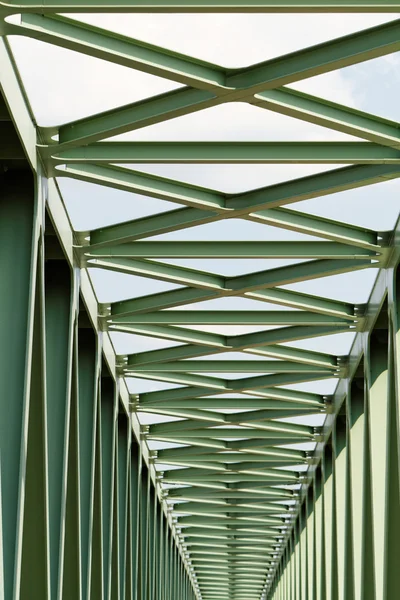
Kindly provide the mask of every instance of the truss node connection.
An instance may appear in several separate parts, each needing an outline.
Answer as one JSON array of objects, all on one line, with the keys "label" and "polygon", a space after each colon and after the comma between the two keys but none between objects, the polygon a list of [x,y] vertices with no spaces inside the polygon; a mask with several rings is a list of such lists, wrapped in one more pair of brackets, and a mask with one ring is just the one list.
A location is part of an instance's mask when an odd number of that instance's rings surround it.
[{"label": "truss node connection", "polygon": [[[31,599],[76,600],[395,600],[400,588],[400,384],[400,244],[400,220],[391,229],[379,227],[400,176],[400,122],[293,88],[349,67],[371,67],[373,59],[396,58],[400,48],[400,0],[164,0],[9,1],[0,3],[0,237],[2,335],[0,345],[0,600]],[[131,13],[168,18],[175,13],[195,23],[196,15],[223,20],[234,14],[298,15],[299,20],[329,14],[369,14],[370,26],[243,67],[230,68],[92,24],[105,12],[121,24]],[[144,88],[138,100],[66,122],[60,117],[49,127],[32,112],[29,79],[13,43],[17,36],[33,54],[29,68],[34,74],[43,67],[35,59],[36,42],[61,49],[73,61],[78,56],[166,82],[165,92],[151,96]],[[158,124],[174,133],[180,118],[201,117],[207,129],[207,110],[228,109],[241,103],[261,119],[267,116],[319,132],[319,138],[288,141],[266,139],[210,140],[153,140]],[[89,215],[93,197],[107,197],[107,220],[91,218],[88,231],[75,227],[69,190],[78,189],[80,215]],[[275,177],[261,185],[249,174],[238,191],[224,192],[223,169],[270,169]],[[112,207],[117,197],[130,198],[129,220]],[[217,167],[214,185],[193,176]],[[362,303],[354,301],[357,285],[370,285]],[[108,286],[109,301],[100,301],[99,280]],[[362,210],[351,211],[356,194],[363,198]],[[44,90],[40,101],[50,103],[49,112],[59,114]],[[121,338],[127,340],[128,351],[118,351]],[[337,340],[351,339],[343,351]]]}]

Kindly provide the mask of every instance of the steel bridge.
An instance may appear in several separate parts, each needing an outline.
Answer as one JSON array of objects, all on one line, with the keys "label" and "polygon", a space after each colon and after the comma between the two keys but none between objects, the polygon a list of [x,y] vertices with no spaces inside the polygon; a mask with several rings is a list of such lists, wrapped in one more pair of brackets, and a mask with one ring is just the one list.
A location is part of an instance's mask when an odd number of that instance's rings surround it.
[{"label": "steel bridge", "polygon": [[[400,51],[400,0],[12,0],[0,2],[0,274],[0,600],[395,600],[400,594],[400,497],[399,493],[400,379],[400,221],[390,230],[378,231],[346,218],[333,219],[296,208],[296,203],[318,198],[321,206],[347,192],[349,208],[355,188],[375,189],[377,210],[385,212],[387,182],[400,176],[400,123],[301,91],[294,84]],[[228,68],[92,25],[86,17],[105,13],[113,14],[296,14],[367,15],[378,20],[372,26],[246,67]],[[16,36],[114,65],[172,82],[174,88],[152,97],[144,89],[140,100],[72,121],[47,126],[36,119],[13,46]],[[334,141],[251,141],[194,141],[151,141],[150,127],[237,102],[251,107],[261,118],[266,112],[336,134]],[[159,164],[178,165],[320,165],[319,171],[258,188],[249,180],[241,191],[229,192],[148,170]],[[73,180],[80,186],[79,208],[84,213],[90,194],[124,192],[134,207],[162,200],[164,209],[125,220],[115,208],[106,224],[84,232],[73,226],[62,185]],[[137,282],[156,282],[151,292],[136,282],[132,296],[99,303],[95,280],[110,273]],[[363,269],[373,271],[369,301],[354,304],[349,282]],[[258,226],[259,239],[226,238],[224,231],[234,223]],[[115,334],[141,341],[130,354],[116,352]],[[332,341],[340,333],[354,337],[348,353],[337,355]],[[219,265],[227,262],[247,265],[240,274],[220,274]],[[306,293],[294,284],[317,279],[319,294]],[[329,276],[337,281],[337,299],[325,286]],[[216,237],[192,235],[213,224]],[[333,383],[332,393],[318,393],[325,380]],[[43,67],[32,57],[33,79]],[[152,381],[146,392],[136,382]],[[141,139],[128,137],[141,129]]]}]

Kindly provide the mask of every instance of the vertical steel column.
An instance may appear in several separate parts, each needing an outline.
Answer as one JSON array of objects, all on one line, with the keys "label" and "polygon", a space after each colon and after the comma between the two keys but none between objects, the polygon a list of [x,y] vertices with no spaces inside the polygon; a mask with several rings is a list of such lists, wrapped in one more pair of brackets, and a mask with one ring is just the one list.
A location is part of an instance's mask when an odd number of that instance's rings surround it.
[{"label": "vertical steel column", "polygon": [[27,171],[8,171],[1,174],[0,215],[0,268],[3,284],[0,291],[1,340],[0,345],[0,425],[1,527],[3,556],[2,577],[5,599],[18,598],[34,588],[40,597],[46,598],[49,594],[50,578],[48,555],[47,450],[45,390],[45,364],[44,297],[42,203],[40,186],[35,190],[33,176]]},{"label": "vertical steel column", "polygon": [[48,401],[46,409],[47,421],[49,502],[49,522],[51,597],[56,598],[61,597],[63,577],[65,528],[66,522],[67,474],[71,393],[72,389],[73,350],[75,326],[77,315],[77,290],[78,282],[72,275],[69,266],[63,261],[47,260],[45,266],[45,308],[46,330],[46,380]]},{"label": "vertical steel column", "polygon": [[101,386],[100,412],[101,436],[101,466],[102,488],[102,532],[104,596],[105,600],[109,600],[111,593],[111,568],[113,521],[112,519],[114,499],[113,494],[115,442],[116,421],[115,416],[117,401],[116,392],[113,380],[107,373],[102,373]]},{"label": "vertical steel column", "polygon": [[270,587],[269,598],[276,600],[293,596],[297,600],[376,600],[395,598],[400,588],[400,574],[396,560],[400,553],[400,483],[399,446],[400,442],[399,389],[399,284],[396,268],[388,272],[388,293],[371,332],[363,334],[364,355],[355,370],[355,375],[348,383],[347,392],[339,412],[333,421],[332,434],[324,446],[321,464],[316,469],[301,509],[286,551],[281,558],[274,585]]}]

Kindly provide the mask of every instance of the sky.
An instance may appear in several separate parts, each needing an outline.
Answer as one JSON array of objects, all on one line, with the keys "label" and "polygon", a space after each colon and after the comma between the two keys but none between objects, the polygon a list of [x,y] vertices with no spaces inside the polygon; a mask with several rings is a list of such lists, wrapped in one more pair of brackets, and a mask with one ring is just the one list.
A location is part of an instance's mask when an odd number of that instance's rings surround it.
[{"label": "sky", "polygon": [[[246,66],[359,30],[395,19],[400,15],[205,15],[72,15],[74,18],[230,68]],[[176,83],[32,40],[16,36],[9,40],[38,125],[43,126],[57,125],[181,87]],[[121,140],[259,141],[352,140],[356,138],[242,103],[229,103],[113,138]],[[400,52],[303,81],[290,87],[400,122]],[[177,206],[167,202],[60,177],[59,182],[72,224],[76,230],[88,230],[173,209]],[[133,168],[230,193],[243,191],[327,170],[332,167],[325,165],[140,165]],[[400,182],[395,180],[290,205],[291,209],[384,231],[394,227],[400,208]],[[223,224],[215,223],[151,238],[163,240],[312,240],[317,238],[233,218]],[[356,303],[366,303],[377,272],[371,269],[284,286],[290,289]],[[174,284],[93,269],[90,273],[99,301],[105,303],[177,288]],[[231,276],[274,267],[296,261],[241,260],[195,260],[163,261]],[[117,354],[123,354],[176,345],[171,341],[113,332],[112,337]],[[347,354],[354,334],[339,334],[334,336],[297,342],[289,345],[338,354]],[[217,300],[188,307],[199,309],[281,309],[281,307],[233,297],[229,302]],[[132,378],[127,382],[132,393],[179,387],[173,384]],[[333,392],[337,380],[327,380],[294,387],[324,394]],[[232,335],[252,329],[231,326],[201,329]]]}]

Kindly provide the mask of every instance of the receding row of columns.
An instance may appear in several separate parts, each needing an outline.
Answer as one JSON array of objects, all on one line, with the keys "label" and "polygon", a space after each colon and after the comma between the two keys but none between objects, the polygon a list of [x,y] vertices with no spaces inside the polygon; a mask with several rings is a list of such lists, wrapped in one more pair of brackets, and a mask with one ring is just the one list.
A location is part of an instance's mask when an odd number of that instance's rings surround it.
[{"label": "receding row of columns", "polygon": [[318,466],[272,583],[268,597],[272,600],[393,600],[398,597],[400,588],[400,498],[399,475],[400,419],[400,334],[399,330],[400,276],[395,269],[388,269],[386,295],[373,331],[363,334],[363,354],[353,379],[348,382],[347,392]]},{"label": "receding row of columns", "polygon": [[118,383],[111,375],[102,359],[102,335],[90,328],[79,298],[79,270],[71,269],[67,261],[47,258],[44,210],[37,184],[29,170],[5,172],[1,175],[0,208],[0,508],[0,600],[27,600],[34,598],[59,600],[194,600],[194,593],[130,423],[130,418],[120,402]]}]

